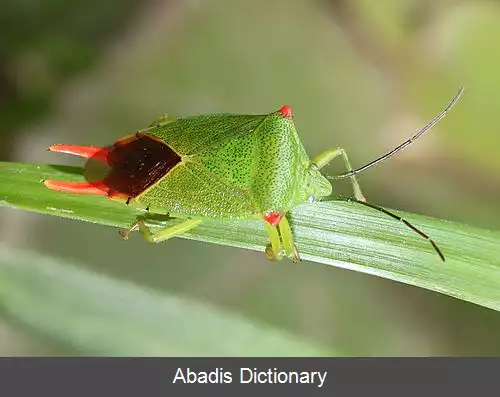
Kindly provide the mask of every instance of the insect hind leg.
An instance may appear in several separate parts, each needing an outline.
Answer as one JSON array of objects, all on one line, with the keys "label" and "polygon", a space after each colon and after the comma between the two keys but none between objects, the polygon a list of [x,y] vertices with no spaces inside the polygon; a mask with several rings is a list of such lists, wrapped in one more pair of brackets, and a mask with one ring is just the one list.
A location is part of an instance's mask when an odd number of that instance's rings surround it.
[{"label": "insect hind leg", "polygon": [[[331,162],[335,158],[342,155],[347,171],[349,172],[353,170],[348,158],[347,154],[343,148],[337,147],[326,150],[311,160],[311,167],[315,167],[319,170],[323,168]],[[367,202],[362,192],[358,182],[355,175],[351,175],[350,178],[355,198],[360,201]]]},{"label": "insect hind leg", "polygon": [[129,230],[125,231],[120,231],[120,235],[125,239],[127,239],[130,233],[137,230],[143,235],[146,240],[150,242],[157,243],[162,242],[177,236],[181,235],[202,223],[202,220],[197,220],[189,219],[177,224],[165,228],[153,233],[145,224],[143,220],[138,220]]}]

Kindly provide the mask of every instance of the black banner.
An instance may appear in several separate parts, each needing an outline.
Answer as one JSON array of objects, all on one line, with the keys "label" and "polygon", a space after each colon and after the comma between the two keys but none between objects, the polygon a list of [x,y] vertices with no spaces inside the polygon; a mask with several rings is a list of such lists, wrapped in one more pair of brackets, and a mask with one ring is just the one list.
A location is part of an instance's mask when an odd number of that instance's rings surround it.
[{"label": "black banner", "polygon": [[305,395],[356,396],[378,395],[385,396],[492,396],[498,394],[500,382],[500,359],[407,358],[380,359],[356,358],[299,358],[262,359],[257,358],[50,358],[1,358],[0,363],[0,392],[2,396],[31,396],[38,395],[74,397],[79,396],[105,397],[201,395],[209,392],[219,396],[251,395],[273,396],[277,393],[301,396]]}]

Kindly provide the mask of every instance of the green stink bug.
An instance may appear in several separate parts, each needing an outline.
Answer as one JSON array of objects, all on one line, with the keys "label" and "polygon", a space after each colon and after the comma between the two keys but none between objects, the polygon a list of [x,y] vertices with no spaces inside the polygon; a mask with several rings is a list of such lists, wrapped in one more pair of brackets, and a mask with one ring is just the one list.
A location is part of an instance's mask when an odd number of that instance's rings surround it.
[{"label": "green stink bug", "polygon": [[[360,168],[353,170],[343,148],[328,149],[310,160],[295,129],[292,109],[286,105],[273,113],[258,115],[215,114],[177,118],[163,115],[148,127],[117,141],[109,147],[63,145],[52,145],[48,150],[76,155],[102,163],[108,166],[106,174],[98,180],[87,178],[86,182],[43,181],[49,189],[70,193],[100,195],[158,214],[164,214],[184,220],[177,225],[152,233],[141,219],[128,230],[119,233],[126,239],[132,230],[138,230],[150,242],[161,242],[186,232],[208,219],[224,220],[239,219],[264,219],[270,241],[265,253],[269,259],[278,260],[285,256],[297,262],[300,258],[286,214],[296,206],[324,198],[333,192],[329,179],[350,178],[354,192],[353,201],[381,211],[405,224],[430,242],[443,261],[444,257],[432,239],[408,222],[382,208],[367,203],[356,179],[356,174],[388,158],[411,143],[437,123],[454,106],[463,91],[462,87],[457,95],[442,112],[410,138],[389,152]],[[319,171],[339,155],[343,159],[348,172],[334,177],[322,175]]]}]

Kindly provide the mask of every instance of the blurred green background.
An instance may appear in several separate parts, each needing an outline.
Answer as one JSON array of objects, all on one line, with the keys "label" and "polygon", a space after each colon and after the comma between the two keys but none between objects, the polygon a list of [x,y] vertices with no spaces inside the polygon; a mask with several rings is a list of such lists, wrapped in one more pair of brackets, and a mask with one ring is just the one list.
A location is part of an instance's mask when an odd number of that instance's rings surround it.
[{"label": "blurred green background", "polygon": [[[80,160],[45,152],[51,143],[106,144],[149,124],[159,114],[189,115],[214,112],[267,113],[286,103],[295,111],[297,128],[311,157],[331,145],[346,148],[354,167],[362,165],[398,144],[442,110],[462,84],[467,88],[461,102],[431,133],[397,156],[361,175],[359,180],[369,201],[388,207],[467,223],[490,229],[500,229],[500,135],[497,127],[500,102],[500,2],[472,0],[204,0],[120,0],[74,2],[6,0],[0,3],[0,159],[5,160],[82,165]],[[124,244],[115,229],[2,208],[0,212],[0,241],[11,247],[26,248],[84,264],[95,271],[171,293],[213,303],[217,307],[290,332],[347,355],[500,355],[500,313],[424,290],[354,272],[305,262],[300,265],[266,262],[264,254],[180,239],[158,245],[147,244],[138,234]],[[27,335],[0,318],[0,355],[73,354],[70,350],[32,334]],[[350,195],[350,184],[340,182],[336,192]],[[342,172],[342,161],[330,165],[330,173]],[[193,318],[193,327],[203,327]]]}]

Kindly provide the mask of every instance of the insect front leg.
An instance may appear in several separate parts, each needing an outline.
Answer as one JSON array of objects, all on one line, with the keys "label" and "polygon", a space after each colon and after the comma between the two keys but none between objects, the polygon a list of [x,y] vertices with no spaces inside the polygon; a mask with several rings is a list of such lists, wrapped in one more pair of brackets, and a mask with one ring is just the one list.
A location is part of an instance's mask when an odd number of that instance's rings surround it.
[{"label": "insect front leg", "polygon": [[138,230],[144,237],[148,242],[158,243],[180,235],[188,231],[202,223],[202,220],[194,220],[190,219],[182,222],[178,224],[165,228],[153,233],[145,224],[143,220],[138,220],[129,230],[125,231],[121,231],[120,234],[124,239],[127,239],[129,234],[133,231]]},{"label": "insect front leg", "polygon": [[270,240],[270,244],[266,248],[265,252],[268,259],[273,260],[281,260],[284,255],[284,251],[282,247],[281,241],[277,227],[266,222],[265,224],[267,229]]},{"label": "insect front leg", "polygon": [[278,225],[272,225],[266,222],[266,226],[270,240],[270,244],[266,248],[266,256],[271,260],[281,260],[285,255],[293,261],[298,263],[301,260],[297,249],[295,245],[291,228],[286,216],[283,216]]},{"label": "insect front leg", "polygon": [[[336,148],[328,149],[312,159],[311,166],[315,167],[319,170],[329,164],[335,157],[342,156],[343,159],[348,172],[352,170],[348,157],[344,149],[336,147]],[[351,182],[353,187],[354,195],[357,200],[367,202],[362,192],[358,182],[355,175],[350,176]]]},{"label": "insect front leg", "polygon": [[279,223],[279,229],[281,236],[283,247],[288,258],[292,259],[293,262],[300,262],[300,258],[299,253],[295,245],[294,240],[293,234],[289,223],[286,217],[287,216],[283,216]]}]

